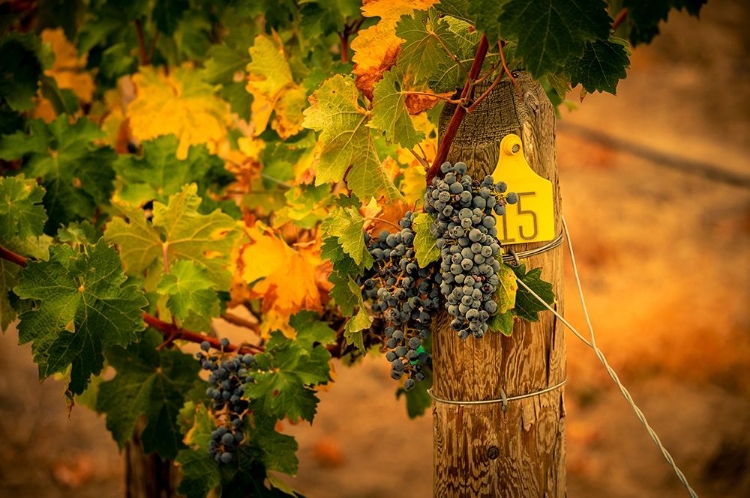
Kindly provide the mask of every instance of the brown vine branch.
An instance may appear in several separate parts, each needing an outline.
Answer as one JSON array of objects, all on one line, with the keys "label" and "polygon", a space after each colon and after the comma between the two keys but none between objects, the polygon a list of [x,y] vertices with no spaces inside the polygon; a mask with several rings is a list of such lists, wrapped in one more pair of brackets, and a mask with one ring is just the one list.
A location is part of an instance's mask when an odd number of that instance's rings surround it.
[{"label": "brown vine branch", "polygon": [[157,30],[154,35],[150,44],[150,46],[148,52],[148,59],[149,63],[152,60],[154,51],[159,37],[159,31]]},{"label": "brown vine branch", "polygon": [[451,104],[459,105],[463,103],[461,100],[453,99],[436,94],[427,92],[415,91],[411,91],[405,90],[398,93],[405,95],[418,95],[425,96],[437,99],[442,100]]},{"label": "brown vine branch", "polygon": [[0,246],[0,258],[11,262],[19,266],[24,267],[28,266],[28,259],[21,255]]},{"label": "brown vine branch", "polygon": [[625,20],[626,20],[629,13],[627,8],[622,8],[618,13],[612,24],[612,30],[614,31],[618,29]]},{"label": "brown vine branch", "polygon": [[226,352],[251,353],[256,353],[265,351],[264,347],[250,344],[243,344],[239,346],[230,343],[227,347],[222,347],[219,339],[183,329],[173,324],[161,320],[154,316],[144,312],[143,317],[145,323],[163,334],[169,342],[176,340],[183,340],[199,344],[205,341],[209,343],[214,349],[222,349]]},{"label": "brown vine branch", "polygon": [[[427,185],[431,183],[432,179],[436,177],[439,171],[440,166],[445,160],[462,121],[466,113],[466,108],[461,105],[457,105],[455,110],[440,144],[435,158],[426,178]],[[486,35],[483,35],[480,42],[471,67],[465,84],[461,93],[461,99],[463,100],[467,98],[472,88],[474,80],[478,77],[482,66],[488,51],[489,45]]]},{"label": "brown vine branch", "polygon": [[142,24],[140,19],[134,20],[135,26],[139,49],[141,65],[148,66],[150,62],[145,42]]},{"label": "brown vine branch", "polygon": [[359,20],[354,21],[350,24],[345,24],[343,31],[339,35],[340,40],[341,44],[341,62],[345,63],[349,62],[349,37],[353,34],[357,33],[366,19],[362,16]]},{"label": "brown vine branch", "polygon": [[242,327],[247,328],[260,335],[260,327],[258,323],[249,320],[229,312],[225,312],[220,318],[229,323]]}]

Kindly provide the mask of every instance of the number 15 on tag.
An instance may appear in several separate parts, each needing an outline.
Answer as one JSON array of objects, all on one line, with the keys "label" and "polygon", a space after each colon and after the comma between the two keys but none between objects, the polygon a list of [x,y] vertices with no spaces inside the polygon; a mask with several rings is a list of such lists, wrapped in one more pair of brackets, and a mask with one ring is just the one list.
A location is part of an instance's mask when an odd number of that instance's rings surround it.
[{"label": "number 15 on tag", "polygon": [[537,175],[531,168],[524,157],[521,139],[516,134],[509,134],[501,141],[499,162],[492,176],[495,182],[504,181],[508,187],[508,192],[516,192],[519,200],[515,205],[507,204],[505,214],[497,217],[498,240],[504,245],[549,241],[555,239],[553,190],[551,182]]}]

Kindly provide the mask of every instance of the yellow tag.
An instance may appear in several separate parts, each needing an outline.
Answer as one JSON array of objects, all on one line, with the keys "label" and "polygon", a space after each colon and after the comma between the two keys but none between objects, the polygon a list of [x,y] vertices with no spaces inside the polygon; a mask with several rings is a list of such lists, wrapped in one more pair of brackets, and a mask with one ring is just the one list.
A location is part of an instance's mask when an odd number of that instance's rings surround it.
[{"label": "yellow tag", "polygon": [[500,147],[500,157],[496,168],[492,176],[495,182],[504,181],[508,187],[508,192],[517,192],[519,201],[514,205],[506,204],[506,213],[502,216],[496,216],[497,220],[498,238],[501,244],[514,244],[549,241],[555,239],[553,191],[551,182],[537,175],[531,168],[524,157],[521,139],[516,134],[509,134],[503,138]]}]

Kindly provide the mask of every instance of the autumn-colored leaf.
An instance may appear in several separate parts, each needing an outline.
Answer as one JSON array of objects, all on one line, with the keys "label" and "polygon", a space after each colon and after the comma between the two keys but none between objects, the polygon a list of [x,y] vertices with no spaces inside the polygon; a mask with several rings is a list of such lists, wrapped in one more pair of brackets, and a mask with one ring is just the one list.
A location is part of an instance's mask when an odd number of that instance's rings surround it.
[{"label": "autumn-colored leaf", "polygon": [[274,330],[279,330],[291,315],[303,309],[322,312],[321,290],[319,286],[318,269],[322,263],[319,245],[315,244],[311,246],[294,249],[269,229],[259,224],[246,231],[251,242],[241,249],[240,262],[243,280],[250,286],[249,296],[254,299],[262,299],[262,306],[268,318],[273,318],[277,326]]},{"label": "autumn-colored leaf", "polygon": [[255,43],[249,50],[252,61],[247,65],[248,77],[246,88],[253,96],[251,121],[254,129],[254,135],[258,136],[265,131],[271,115],[275,110],[275,117],[271,126],[283,140],[290,137],[302,130],[302,111],[306,106],[306,91],[303,86],[295,84],[283,47],[283,42],[274,31],[273,36],[259,35],[255,38]]},{"label": "autumn-colored leaf", "polygon": [[[94,91],[94,83],[91,74],[86,71],[86,55],[79,57],[76,47],[67,40],[62,28],[46,29],[42,31],[41,36],[42,41],[50,45],[55,57],[52,67],[46,70],[45,75],[55,79],[58,88],[71,90],[82,103],[91,103]],[[48,123],[55,119],[56,115],[52,102],[44,96],[40,96],[37,106],[34,111],[34,117],[42,118]]]},{"label": "autumn-colored leaf", "polygon": [[144,67],[132,77],[136,87],[136,97],[128,106],[126,114],[135,139],[142,141],[172,133],[180,140],[176,156],[180,159],[186,159],[190,145],[205,144],[211,153],[215,153],[226,137],[231,122],[228,104],[215,95],[215,87],[202,81],[200,72],[193,69],[188,63],[178,68],[172,68],[167,76],[163,69],[156,69],[150,66]]},{"label": "autumn-colored leaf", "polygon": [[352,59],[355,64],[353,72],[357,77],[357,85],[371,100],[374,85],[396,62],[403,40],[396,35],[396,25],[401,16],[410,14],[415,10],[426,10],[438,0],[371,0],[363,2],[362,13],[363,17],[380,17],[379,23],[359,32],[357,37],[353,39],[350,46],[354,52]]}]

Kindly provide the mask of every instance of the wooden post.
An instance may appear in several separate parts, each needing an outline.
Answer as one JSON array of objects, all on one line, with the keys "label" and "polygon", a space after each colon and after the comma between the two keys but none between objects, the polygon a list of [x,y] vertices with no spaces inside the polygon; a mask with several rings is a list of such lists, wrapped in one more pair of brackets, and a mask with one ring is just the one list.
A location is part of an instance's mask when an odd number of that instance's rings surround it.
[{"label": "wooden post", "polygon": [[163,460],[155,453],[145,455],[139,435],[145,426],[144,420],[139,420],[134,435],[127,444],[125,449],[126,481],[126,498],[172,498],[177,496],[178,470],[173,461]]},{"label": "wooden post", "polygon": [[[563,387],[544,394],[509,402],[507,411],[503,411],[501,403],[478,405],[457,405],[434,402],[434,497],[557,498],[566,497],[566,486]],[[499,399],[503,388],[508,397],[532,393],[560,383],[566,377],[566,355],[562,324],[549,312],[542,312],[538,323],[516,322],[511,338],[498,333],[489,333],[479,340],[470,337],[463,341],[450,329],[448,315],[442,310],[433,328],[434,395],[444,399],[461,401]],[[521,93],[508,81],[501,83],[462,123],[448,156],[450,162],[465,161],[473,177],[491,174],[498,162],[500,139],[513,132],[522,138],[525,155],[533,170],[553,183],[557,233],[561,231],[560,201],[555,148],[555,121],[553,109],[541,86],[524,73],[518,77]],[[554,285],[557,311],[562,311],[562,247],[522,261],[529,267],[543,267],[542,277]],[[441,138],[454,109],[447,105],[441,117],[440,132]],[[538,243],[511,246],[516,252],[544,245]]]}]

